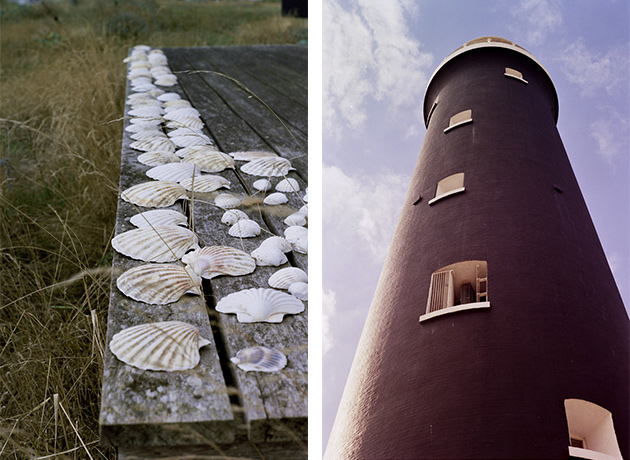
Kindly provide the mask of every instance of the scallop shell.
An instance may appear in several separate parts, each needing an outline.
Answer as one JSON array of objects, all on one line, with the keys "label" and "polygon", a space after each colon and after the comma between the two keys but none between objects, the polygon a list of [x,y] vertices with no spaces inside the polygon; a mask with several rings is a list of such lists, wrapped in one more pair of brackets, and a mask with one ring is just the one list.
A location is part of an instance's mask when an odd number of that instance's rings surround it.
[{"label": "scallop shell", "polygon": [[179,161],[179,157],[177,157],[174,153],[162,152],[145,152],[137,157],[137,160],[142,164],[149,166],[158,166]]},{"label": "scallop shell", "polygon": [[232,152],[228,154],[236,160],[243,161],[250,161],[261,158],[277,157],[277,154],[273,152],[263,151],[239,151],[237,152]]},{"label": "scallop shell", "polygon": [[245,371],[275,372],[279,371],[285,367],[287,363],[287,358],[283,353],[277,350],[259,346],[255,346],[240,350],[235,357],[230,360],[241,369]]},{"label": "scallop shell", "polygon": [[143,105],[128,111],[129,116],[140,117],[157,118],[161,118],[162,114],[162,108],[158,105]]},{"label": "scallop shell", "polygon": [[287,262],[288,260],[285,254],[279,249],[270,245],[265,246],[261,245],[260,247],[251,252],[251,256],[255,259],[257,266],[279,266]]},{"label": "scallop shell", "polygon": [[285,194],[284,194],[280,192],[276,192],[271,194],[264,198],[263,203],[269,205],[276,205],[283,204],[288,202],[288,199]]},{"label": "scallop shell", "polygon": [[307,215],[301,212],[297,212],[290,215],[285,218],[284,223],[289,226],[302,226],[306,225],[307,221]]},{"label": "scallop shell", "polygon": [[[197,147],[208,147],[205,152],[199,151],[187,154],[183,158],[183,162],[194,164],[199,167],[202,171],[211,173],[216,172],[220,172],[228,168],[234,168],[234,160],[228,155],[213,149],[215,148],[211,146],[194,146]],[[181,157],[181,151],[177,152]]]},{"label": "scallop shell", "polygon": [[281,157],[263,157],[249,162],[240,167],[243,172],[251,175],[267,177],[274,176],[283,176],[293,169],[289,160]]},{"label": "scallop shell", "polygon": [[135,300],[150,304],[166,304],[178,301],[185,294],[202,295],[201,288],[201,277],[192,270],[177,264],[144,264],[128,270],[117,279],[117,286],[122,293]]},{"label": "scallop shell", "polygon": [[160,77],[155,80],[155,84],[159,86],[172,86],[176,85],[178,80],[176,76],[172,74],[168,74]]},{"label": "scallop shell", "polygon": [[261,179],[257,180],[252,184],[254,188],[260,191],[266,191],[271,189],[272,187],[270,181],[267,179]]},{"label": "scallop shell", "polygon": [[157,137],[133,142],[130,145],[131,148],[138,150],[147,152],[150,151],[155,151],[166,152],[171,153],[175,151],[175,144],[166,136],[161,137]]},{"label": "scallop shell", "polygon": [[183,99],[173,99],[175,100],[164,101],[163,106],[165,113],[166,113],[179,109],[179,108],[192,107],[191,103],[187,100]]},{"label": "scallop shell", "polygon": [[163,165],[157,166],[150,169],[146,172],[147,176],[153,179],[162,181],[179,182],[183,180],[191,178],[194,175],[200,175],[201,171],[195,165],[187,163],[169,163]]},{"label": "scallop shell", "polygon": [[134,140],[138,141],[151,140],[162,139],[167,138],[166,134],[160,130],[157,125],[151,125],[154,127],[140,130],[131,134],[130,137]]},{"label": "scallop shell", "polygon": [[130,124],[125,128],[126,133],[127,132],[134,133],[146,130],[157,129],[157,125],[159,125],[159,121],[157,124],[153,122],[149,121],[145,122]]},{"label": "scallop shell", "polygon": [[253,258],[248,254],[235,248],[226,246],[207,246],[184,255],[182,262],[186,264],[198,275],[206,279],[211,279],[219,275],[240,276],[254,272],[256,264]]},{"label": "scallop shell", "polygon": [[299,226],[291,226],[284,230],[285,237],[292,245],[292,249],[300,253],[307,254],[308,252],[308,231],[306,228]]},{"label": "scallop shell", "polygon": [[272,236],[263,241],[260,246],[271,247],[275,248],[285,253],[291,251],[292,249],[291,243],[284,238],[279,236]]},{"label": "scallop shell", "polygon": [[280,192],[299,192],[300,188],[299,184],[296,179],[292,178],[285,178],[276,185],[275,189]]},{"label": "scallop shell", "polygon": [[199,111],[192,107],[186,107],[175,110],[164,116],[164,120],[176,121],[180,121],[185,119],[189,117],[199,117],[200,115]]},{"label": "scallop shell", "polygon": [[152,210],[137,214],[130,218],[130,223],[139,228],[151,227],[169,225],[174,225],[187,226],[188,220],[186,216],[180,212],[173,210],[160,209],[158,210]]},{"label": "scallop shell", "polygon": [[249,219],[246,213],[240,210],[236,209],[230,209],[225,212],[221,218],[221,222],[230,226],[235,224],[238,220],[245,219]]},{"label": "scallop shell", "polygon": [[299,212],[304,213],[307,217],[308,215],[308,204],[306,204],[302,206],[298,211]]},{"label": "scallop shell", "polygon": [[195,249],[199,248],[197,236],[189,229],[177,226],[154,226],[156,227],[141,228],[127,231],[114,237],[111,242],[113,248],[117,251],[131,258],[148,262],[170,262],[178,260],[190,249]]},{"label": "scallop shell", "polygon": [[[210,145],[203,145],[201,146],[193,146],[181,149],[176,151],[176,154],[182,158],[185,158],[190,155],[194,153],[212,153],[220,151],[214,146]],[[233,159],[232,160],[230,156],[233,165]],[[186,129],[188,128],[183,128]]]},{"label": "scallop shell", "polygon": [[210,175],[198,175],[194,179],[190,178],[181,181],[180,184],[189,191],[193,191],[193,186],[195,192],[199,192],[203,193],[212,192],[222,187],[230,189],[230,181],[222,176]]},{"label": "scallop shell", "polygon": [[160,181],[151,181],[137,184],[121,192],[121,197],[123,200],[139,206],[148,207],[166,207],[171,205],[179,199],[183,199],[187,198],[186,190],[180,185],[174,182]]},{"label": "scallop shell", "polygon": [[291,284],[288,288],[289,292],[298,299],[304,301],[308,301],[308,284],[305,282],[298,282]]},{"label": "scallop shell", "polygon": [[307,203],[308,203],[308,186],[305,190],[306,193],[305,194],[303,197],[303,201]]},{"label": "scallop shell", "polygon": [[230,209],[239,206],[241,203],[241,199],[233,195],[225,193],[221,193],[215,197],[214,202],[216,206],[226,209]]},{"label": "scallop shell", "polygon": [[173,120],[166,122],[166,127],[174,129],[187,127],[188,128],[200,130],[204,127],[203,121],[199,117],[193,116],[187,117],[181,117],[177,120]]},{"label": "scallop shell", "polygon": [[[208,137],[204,135],[201,130],[197,130],[189,128],[178,128],[176,129],[168,132],[167,135],[170,138],[172,138],[180,136],[192,135],[194,134],[201,135],[207,138]],[[185,101],[174,101],[177,102],[187,102]]]},{"label": "scallop shell", "polygon": [[178,147],[184,148],[199,145],[210,145],[214,142],[207,136],[203,134],[194,132],[183,135],[175,136],[170,137],[174,144]]},{"label": "scallop shell", "polygon": [[117,358],[127,364],[146,370],[172,371],[190,369],[196,366],[200,360],[199,348],[208,345],[210,341],[200,337],[198,329],[190,324],[177,321],[164,322],[143,324],[125,329],[115,334],[110,343],[110,349]]},{"label": "scallop shell", "polygon": [[177,100],[181,100],[181,96],[177,93],[169,92],[170,93],[165,93],[157,97],[158,100],[163,102],[167,102]]},{"label": "scallop shell", "polygon": [[229,235],[234,237],[245,238],[254,237],[260,234],[261,229],[258,223],[252,220],[248,219],[241,219],[231,226],[228,232]]},{"label": "scallop shell", "polygon": [[222,313],[232,313],[237,314],[237,320],[242,323],[261,322],[266,322],[277,323],[282,321],[285,314],[296,314],[304,311],[304,305],[302,302],[291,295],[277,290],[265,288],[253,288],[251,289],[243,290],[230,294],[219,301],[216,306],[216,310]]},{"label": "scallop shell", "polygon": [[301,282],[308,283],[308,277],[306,273],[302,269],[295,267],[288,267],[279,270],[272,274],[268,281],[268,283],[271,287],[281,289],[288,289],[290,285],[294,283]]}]

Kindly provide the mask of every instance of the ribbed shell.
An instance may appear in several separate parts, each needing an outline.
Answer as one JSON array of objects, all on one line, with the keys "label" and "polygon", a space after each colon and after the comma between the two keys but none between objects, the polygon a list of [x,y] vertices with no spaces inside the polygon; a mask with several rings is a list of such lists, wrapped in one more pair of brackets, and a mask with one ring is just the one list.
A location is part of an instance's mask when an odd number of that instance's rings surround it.
[{"label": "ribbed shell", "polygon": [[199,111],[192,107],[187,107],[185,108],[177,109],[164,116],[164,119],[174,121],[180,121],[185,119],[188,117],[200,117]]},{"label": "ribbed shell", "polygon": [[304,304],[293,296],[283,292],[272,289],[262,288],[254,288],[236,292],[228,295],[220,300],[216,306],[216,310],[222,313],[233,313],[237,315],[237,320],[242,323],[261,322],[277,323],[282,321],[285,314],[296,314],[304,311]]},{"label": "ribbed shell", "polygon": [[198,329],[190,324],[177,321],[168,321],[166,322],[150,323],[127,328],[115,334],[110,343],[110,348],[113,354],[120,360],[132,366],[146,370],[173,371],[190,369],[196,366],[200,360],[199,348],[212,343],[200,337]]},{"label": "ribbed shell", "polygon": [[163,139],[168,137],[160,130],[158,126],[153,126],[152,128],[148,128],[131,133],[130,136],[132,139],[137,141],[148,140]]},{"label": "ribbed shell", "polygon": [[185,179],[191,178],[193,175],[200,175],[201,171],[192,164],[179,162],[177,163],[170,163],[154,167],[145,172],[147,176],[153,179],[162,181],[179,182]]},{"label": "ribbed shell", "polygon": [[260,191],[266,191],[271,189],[272,187],[270,181],[267,179],[261,179],[257,180],[252,184],[254,188]]},{"label": "ribbed shell", "polygon": [[146,152],[140,155],[136,158],[140,163],[149,166],[158,166],[179,161],[179,157],[177,157],[174,153],[162,152]]},{"label": "ribbed shell", "polygon": [[284,193],[278,192],[276,192],[269,195],[264,198],[263,203],[269,205],[276,205],[283,204],[288,202],[288,199]]},{"label": "ribbed shell", "polygon": [[230,209],[239,206],[241,203],[241,199],[233,195],[225,193],[220,193],[222,194],[217,195],[214,200],[214,204],[219,207],[225,209]]},{"label": "ribbed shell", "polygon": [[193,191],[194,186],[194,191],[203,193],[212,192],[222,187],[230,189],[230,181],[222,176],[210,175],[198,175],[194,179],[190,178],[181,181],[180,184],[189,191]]},{"label": "ribbed shell", "polygon": [[113,248],[117,251],[131,258],[148,262],[172,262],[178,260],[190,249],[198,249],[198,238],[194,233],[186,228],[175,226],[157,226],[155,227],[143,228],[131,230],[120,234],[114,237],[111,242]]},{"label": "ribbed shell", "polygon": [[260,227],[258,223],[252,220],[248,219],[241,219],[231,226],[228,232],[229,235],[234,237],[245,238],[254,237],[258,235],[261,231]]},{"label": "ribbed shell", "polygon": [[284,238],[279,236],[272,236],[263,241],[260,246],[271,247],[275,248],[285,253],[291,251],[292,249],[291,243]]},{"label": "ribbed shell", "polygon": [[239,151],[237,152],[232,152],[228,154],[236,160],[243,161],[250,161],[261,158],[276,157],[278,156],[274,152],[262,151]]},{"label": "ribbed shell", "polygon": [[177,120],[172,120],[167,122],[166,125],[167,127],[172,129],[183,128],[187,127],[188,128],[200,130],[205,126],[202,121],[199,117],[193,116],[187,117],[181,117]]},{"label": "ribbed shell", "polygon": [[246,213],[240,210],[236,209],[229,209],[222,215],[221,222],[230,226],[235,224],[238,220],[245,219],[249,219]]},{"label": "ribbed shell", "polygon": [[248,254],[235,248],[226,246],[208,246],[196,250],[183,256],[182,262],[186,264],[198,275],[206,279],[211,279],[219,275],[240,276],[254,272],[256,264],[253,258]]},{"label": "ribbed shell", "polygon": [[130,223],[139,228],[142,228],[167,225],[176,225],[187,226],[188,220],[186,216],[180,212],[173,210],[159,209],[144,212],[135,215],[130,218]]},{"label": "ribbed shell", "polygon": [[284,230],[286,240],[292,244],[292,249],[300,253],[307,254],[308,252],[308,231],[306,228],[299,226],[291,226]]},{"label": "ribbed shell", "polygon": [[235,357],[230,360],[241,369],[245,371],[274,372],[279,371],[285,367],[287,363],[287,358],[283,353],[277,350],[259,346],[254,346],[240,350]]},{"label": "ribbed shell", "polygon": [[251,175],[267,177],[278,176],[283,176],[293,169],[289,160],[281,157],[264,157],[249,162],[242,166],[241,165],[241,170],[246,173]]},{"label": "ribbed shell", "polygon": [[132,299],[150,304],[166,304],[178,301],[185,294],[201,295],[201,278],[190,269],[185,268],[179,264],[146,264],[132,268],[121,275],[117,280],[117,286],[121,292]]},{"label": "ribbed shell", "polygon": [[269,245],[261,245],[260,247],[251,252],[251,256],[255,259],[257,265],[262,266],[279,266],[287,262],[288,260],[285,254],[277,247]]},{"label": "ribbed shell", "polygon": [[291,284],[298,282],[308,282],[308,277],[306,273],[301,269],[296,267],[288,267],[279,270],[272,274],[268,281],[268,283],[271,287],[281,289],[288,289]]},{"label": "ribbed shell", "polygon": [[173,136],[170,137],[174,144],[178,147],[183,148],[200,145],[210,145],[214,143],[206,135],[198,133],[188,133],[183,135]]},{"label": "ribbed shell", "polygon": [[176,76],[172,74],[168,74],[160,77],[155,80],[155,84],[159,86],[173,86],[178,83],[176,82],[178,81]]},{"label": "ribbed shell", "polygon": [[157,97],[158,100],[163,102],[167,102],[177,100],[181,100],[181,96],[177,93],[169,92],[170,93],[165,93]]},{"label": "ribbed shell", "polygon": [[154,105],[142,105],[138,107],[129,110],[128,114],[132,116],[140,117],[159,118],[162,116],[162,110],[160,106]]},{"label": "ribbed shell", "polygon": [[183,199],[187,198],[187,194],[185,188],[175,182],[159,181],[150,181],[141,184],[137,184],[121,192],[121,198],[125,201],[144,207],[166,207],[171,205],[179,199]]},{"label": "ribbed shell", "polygon": [[298,282],[291,284],[288,288],[289,292],[298,299],[304,301],[308,301],[308,283],[304,282]]},{"label": "ribbed shell", "polygon": [[[204,172],[214,173],[215,172],[220,172],[228,168],[234,168],[234,160],[226,154],[212,149],[213,148],[208,148],[203,151],[199,151],[188,153],[182,157],[184,162],[194,164]],[[212,147],[210,146],[194,146],[197,147]],[[176,153],[181,156],[180,151]]]},{"label": "ribbed shell", "polygon": [[299,184],[296,179],[292,178],[285,178],[276,185],[275,189],[280,192],[299,192],[300,188]]},{"label": "ribbed shell", "polygon": [[307,221],[307,215],[301,212],[297,212],[290,215],[285,218],[284,223],[289,226],[302,226],[306,225]]},{"label": "ribbed shell", "polygon": [[136,141],[130,144],[130,147],[134,149],[147,152],[150,151],[157,151],[171,153],[175,151],[175,144],[166,136],[158,136],[152,138]]}]

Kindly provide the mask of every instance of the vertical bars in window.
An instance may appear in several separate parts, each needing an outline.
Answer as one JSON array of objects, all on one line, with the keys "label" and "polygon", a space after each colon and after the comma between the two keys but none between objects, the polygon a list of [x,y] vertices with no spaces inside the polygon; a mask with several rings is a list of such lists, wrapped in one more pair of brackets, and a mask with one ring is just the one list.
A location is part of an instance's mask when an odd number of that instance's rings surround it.
[{"label": "vertical bars in window", "polygon": [[454,305],[453,275],[453,270],[444,271],[433,273],[431,277],[431,281],[428,305],[427,306],[427,313],[443,309]]}]

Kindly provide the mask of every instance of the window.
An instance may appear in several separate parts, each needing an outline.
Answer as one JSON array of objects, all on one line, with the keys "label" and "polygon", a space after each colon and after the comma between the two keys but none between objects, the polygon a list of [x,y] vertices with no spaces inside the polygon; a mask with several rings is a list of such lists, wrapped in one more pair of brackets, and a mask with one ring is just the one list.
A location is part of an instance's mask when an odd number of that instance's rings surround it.
[{"label": "window", "polygon": [[526,84],[528,84],[528,82],[527,81],[523,79],[522,73],[514,69],[508,68],[506,66],[504,75],[507,77],[513,78],[518,80]]},{"label": "window", "polygon": [[459,126],[472,122],[472,110],[469,109],[458,113],[450,118],[449,126],[444,130],[445,133]]},{"label": "window", "polygon": [[439,95],[438,95],[433,103],[433,104],[429,112],[427,117],[427,121],[426,125],[428,126],[430,122],[432,116],[438,104],[439,100]]},{"label": "window", "polygon": [[420,317],[420,322],[444,314],[464,310],[491,307],[488,298],[487,261],[473,260],[456,263],[442,268],[432,274],[426,310],[425,314]]},{"label": "window", "polygon": [[622,458],[615,432],[611,412],[596,404],[580,399],[565,399],[565,408],[569,433],[569,456],[579,458],[597,460],[610,460]]},{"label": "window", "polygon": [[458,173],[447,177],[438,182],[435,197],[429,201],[429,205],[430,205],[439,200],[448,196],[465,191],[464,182],[464,173]]}]

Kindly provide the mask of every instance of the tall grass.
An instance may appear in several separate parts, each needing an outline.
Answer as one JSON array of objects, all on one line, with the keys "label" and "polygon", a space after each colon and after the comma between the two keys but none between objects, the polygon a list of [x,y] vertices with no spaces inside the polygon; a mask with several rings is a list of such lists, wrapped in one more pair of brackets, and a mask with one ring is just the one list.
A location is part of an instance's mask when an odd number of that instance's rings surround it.
[{"label": "tall grass", "polygon": [[78,6],[67,3],[43,3],[24,7],[0,0],[0,410],[0,458],[115,458],[114,451],[98,446],[98,418],[105,331],[109,291],[110,241],[114,227],[119,169],[126,67],[121,62],[132,45],[143,43],[154,47],[294,43],[307,37],[306,20],[280,17],[280,2],[179,2],[175,0],[78,0]]}]

